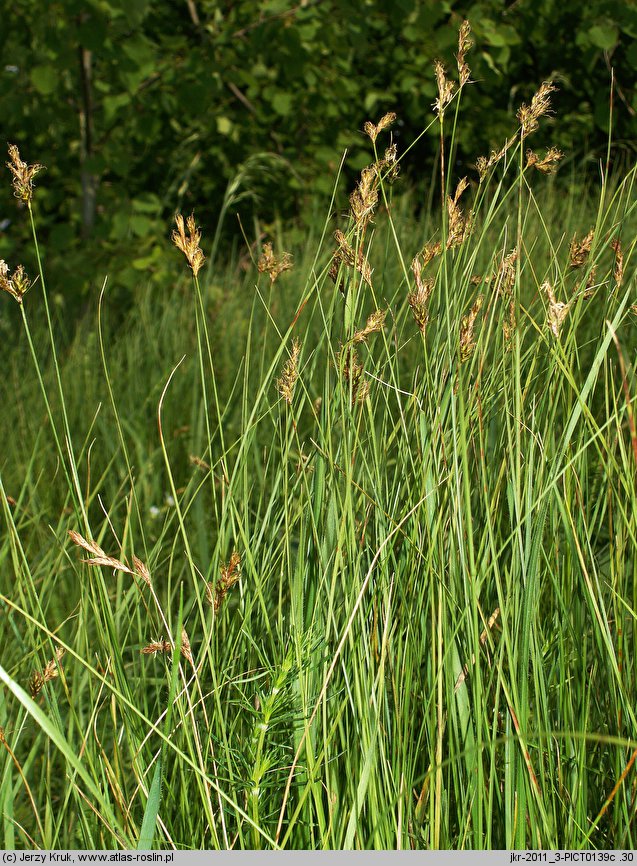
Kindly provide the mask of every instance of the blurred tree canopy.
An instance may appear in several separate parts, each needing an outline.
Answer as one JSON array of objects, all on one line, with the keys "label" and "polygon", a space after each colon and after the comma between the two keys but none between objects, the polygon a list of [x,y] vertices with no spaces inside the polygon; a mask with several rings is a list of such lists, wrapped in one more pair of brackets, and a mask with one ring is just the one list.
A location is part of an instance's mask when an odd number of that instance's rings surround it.
[{"label": "blurred tree canopy", "polygon": [[[173,212],[193,209],[211,239],[225,200],[228,212],[256,210],[265,221],[302,213],[309,200],[330,192],[344,149],[348,149],[348,170],[354,172],[370,161],[369,141],[360,132],[364,122],[393,109],[400,117],[393,133],[401,151],[431,122],[435,85],[431,62],[439,57],[452,69],[459,25],[467,17],[476,43],[468,58],[475,84],[468,92],[457,137],[459,161],[465,166],[503,141],[515,126],[515,110],[547,78],[558,84],[549,139],[576,162],[605,154],[609,127],[611,67],[615,75],[613,138],[616,158],[633,161],[637,136],[637,5],[631,0],[513,0],[393,0],[392,4],[370,0],[233,0],[10,0],[2,8],[0,113],[5,140],[19,145],[23,159],[48,166],[37,185],[36,203],[49,263],[54,269],[58,298],[79,297],[108,271],[127,292],[154,275],[165,277],[167,237]],[[7,170],[0,188],[0,257],[15,258],[26,235],[25,220],[17,218]],[[419,141],[409,160],[411,172],[430,172],[436,149],[434,129]]]}]

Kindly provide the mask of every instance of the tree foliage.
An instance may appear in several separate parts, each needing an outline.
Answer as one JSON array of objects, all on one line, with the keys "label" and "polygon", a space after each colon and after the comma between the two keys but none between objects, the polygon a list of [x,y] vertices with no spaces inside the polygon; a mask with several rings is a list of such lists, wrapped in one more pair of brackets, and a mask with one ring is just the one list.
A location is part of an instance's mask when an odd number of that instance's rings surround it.
[{"label": "tree foliage", "polygon": [[[633,158],[637,127],[637,5],[609,0],[592,0],[587,5],[564,0],[504,3],[500,0],[398,0],[390,5],[372,0],[238,0],[221,4],[213,0],[50,0],[15,0],[3,10],[0,110],[6,139],[19,145],[25,159],[47,165],[37,198],[61,297],[86,291],[86,250],[93,275],[115,270],[120,284],[131,289],[149,275],[163,274],[168,223],[174,211],[195,209],[211,235],[224,200],[231,196],[235,210],[256,211],[266,220],[298,213],[311,198],[329,192],[343,152],[348,149],[347,169],[354,173],[369,161],[368,143],[360,131],[364,122],[392,109],[400,115],[394,136],[400,147],[411,143],[429,122],[436,89],[431,64],[436,57],[452,65],[458,27],[465,16],[471,21],[476,45],[470,58],[474,88],[458,134],[458,160],[469,165],[512,132],[515,109],[544,79],[553,78],[561,89],[554,103],[559,117],[550,139],[576,160],[604,153],[608,134],[611,67],[615,75],[613,135],[617,152]],[[0,189],[0,255],[13,255],[20,236],[7,182]],[[426,135],[415,148],[411,169],[423,175],[436,149]]]}]

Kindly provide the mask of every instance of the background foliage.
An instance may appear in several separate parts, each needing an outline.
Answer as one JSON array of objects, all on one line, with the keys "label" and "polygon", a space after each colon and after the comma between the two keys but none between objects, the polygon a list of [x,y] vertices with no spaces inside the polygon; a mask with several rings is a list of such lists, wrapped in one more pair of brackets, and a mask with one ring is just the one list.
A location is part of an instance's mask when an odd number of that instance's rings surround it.
[{"label": "background foliage", "polygon": [[[472,110],[457,133],[458,159],[464,167],[508,136],[515,108],[533,93],[542,79],[553,78],[561,89],[554,102],[559,121],[549,133],[552,143],[565,149],[573,172],[579,172],[584,158],[593,162],[605,153],[609,121],[610,68],[615,70],[614,148],[616,158],[632,158],[637,134],[635,71],[637,64],[637,6],[612,0],[538,0],[458,2],[451,0],[398,0],[391,4],[362,0],[272,0],[217,3],[213,0],[51,0],[16,0],[3,9],[0,109],[6,139],[19,145],[25,159],[48,166],[37,197],[54,299],[61,305],[83,299],[107,274],[126,301],[139,285],[173,278],[164,261],[168,226],[175,210],[194,208],[211,238],[221,211],[227,215],[224,234],[240,237],[235,214],[240,213],[248,237],[254,237],[251,221],[257,213],[267,231],[275,219],[307,214],[318,194],[329,194],[341,154],[348,149],[344,184],[368,161],[361,125],[395,109],[401,121],[394,135],[400,149],[413,141],[430,120],[435,87],[431,63],[437,56],[452,64],[458,23],[468,16],[474,32]],[[22,258],[24,245],[7,182],[0,185],[0,258]],[[416,145],[412,179],[424,199],[429,193],[436,143],[424,135]]]}]

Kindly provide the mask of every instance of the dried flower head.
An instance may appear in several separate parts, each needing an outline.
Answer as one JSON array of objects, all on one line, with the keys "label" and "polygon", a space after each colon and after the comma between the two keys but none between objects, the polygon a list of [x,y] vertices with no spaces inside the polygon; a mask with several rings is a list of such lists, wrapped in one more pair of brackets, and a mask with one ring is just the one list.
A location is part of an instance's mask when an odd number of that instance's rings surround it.
[{"label": "dried flower head", "polygon": [[137,556],[133,555],[133,561],[135,573],[149,586],[152,586],[152,582],[150,572],[146,564],[140,559]]},{"label": "dried flower head", "polygon": [[365,132],[374,143],[378,135],[395,121],[397,116],[395,112],[387,112],[375,125],[369,121],[366,122],[363,127]]},{"label": "dried flower head", "polygon": [[95,541],[87,540],[77,532],[69,529],[68,533],[73,543],[92,554],[91,558],[83,560],[86,564],[93,566],[103,566],[124,572],[132,575],[136,573],[120,560],[105,553],[104,551]]},{"label": "dried flower head", "polygon": [[490,168],[499,162],[505,156],[508,151],[517,141],[517,136],[513,135],[507,140],[499,151],[493,150],[488,158],[481,156],[476,160],[476,166],[479,176],[479,181],[482,182],[486,176]]},{"label": "dried flower head", "polygon": [[624,259],[621,241],[617,238],[612,241],[610,245],[614,253],[613,277],[615,282],[616,288],[619,289],[623,281],[624,269]]},{"label": "dried flower head", "polygon": [[378,202],[378,165],[374,164],[363,169],[360,179],[350,197],[350,208],[352,217],[358,229],[363,231],[371,220]]},{"label": "dried flower head", "polygon": [[167,654],[172,652],[172,645],[167,641],[162,638],[158,641],[154,641],[141,649],[141,653],[147,655],[154,655],[158,653],[162,653]]},{"label": "dried flower head", "polygon": [[[367,260],[364,255],[362,248],[360,248],[357,255],[351,246],[343,232],[337,229],[334,234],[338,247],[334,254],[329,272],[329,276],[335,284],[338,282],[338,274],[341,263],[354,268],[360,273],[363,279],[371,288],[372,284],[371,282],[372,270]],[[338,287],[344,293],[344,286],[342,280]]]},{"label": "dried flower head", "polygon": [[216,613],[219,611],[230,588],[239,581],[241,574],[241,557],[238,551],[234,550],[227,564],[222,563],[220,566],[220,577],[215,585],[211,582],[207,585],[206,592],[206,597]]},{"label": "dried flower head", "polygon": [[422,273],[424,265],[418,254],[412,260],[411,267],[414,277],[416,285],[416,290],[408,295],[408,303],[411,309],[415,321],[420,331],[424,334],[426,326],[429,320],[429,310],[428,312],[429,301],[434,285],[434,278],[423,278]]},{"label": "dried flower head", "polygon": [[291,270],[293,266],[292,261],[292,255],[284,251],[278,259],[274,254],[272,244],[268,242],[263,245],[263,251],[257,265],[259,273],[268,273],[272,284],[273,284],[281,273]]},{"label": "dried flower head", "polygon": [[176,214],[175,219],[177,229],[172,232],[171,238],[176,247],[184,254],[188,263],[192,270],[194,277],[197,277],[199,271],[205,260],[205,257],[200,247],[201,232],[197,229],[193,213],[188,217],[185,226],[182,214]]},{"label": "dried flower head", "polygon": [[571,268],[578,268],[584,265],[588,259],[591,249],[594,236],[594,229],[592,228],[580,242],[575,235],[572,239],[569,248],[569,263]]},{"label": "dried flower head", "polygon": [[512,299],[509,304],[508,315],[503,322],[503,333],[505,344],[507,351],[510,351],[512,347],[512,338],[516,329],[515,308],[515,304]]},{"label": "dried flower head", "polygon": [[539,118],[549,113],[550,109],[550,94],[558,89],[551,81],[545,81],[541,85],[538,91],[532,98],[530,106],[524,104],[518,109],[517,118],[521,127],[521,134],[523,138],[537,129],[539,125]]},{"label": "dried flower head", "polygon": [[55,649],[55,654],[54,658],[50,660],[42,671],[34,671],[29,681],[29,690],[32,698],[35,698],[40,692],[46,683],[53,679],[58,677],[60,668],[59,663],[66,651],[58,645]]},{"label": "dried flower head", "polygon": [[370,334],[381,331],[383,328],[386,316],[386,312],[381,310],[375,310],[368,318],[365,326],[354,334],[352,340],[354,343],[365,342]]},{"label": "dried flower head", "polygon": [[185,628],[182,627],[181,639],[181,654],[190,664],[194,666],[194,660],[192,652],[189,638]]},{"label": "dried flower head", "polygon": [[460,359],[462,363],[470,358],[475,348],[476,344],[474,337],[474,330],[477,317],[482,307],[484,299],[484,295],[479,295],[472,306],[469,314],[462,318],[460,332]]},{"label": "dried flower head", "polygon": [[189,455],[189,462],[199,469],[204,472],[209,472],[211,468],[209,464],[204,460],[200,457],[196,455]]},{"label": "dried flower head", "polygon": [[545,281],[542,286],[541,289],[547,296],[549,306],[548,311],[548,318],[547,322],[551,331],[557,340],[559,338],[562,324],[569,310],[569,304],[557,301],[552,287],[548,281]]},{"label": "dried flower head", "polygon": [[515,283],[516,273],[515,263],[518,257],[518,249],[513,249],[508,255],[504,256],[493,279],[495,280],[496,292],[506,299],[510,297]]},{"label": "dried flower head", "polygon": [[447,200],[448,222],[447,250],[453,248],[461,244],[469,234],[471,230],[471,215],[467,218],[463,213],[459,205],[459,200],[462,194],[469,184],[466,177],[459,181],[453,198],[448,195]]},{"label": "dried flower head", "polygon": [[298,364],[301,347],[301,342],[297,339],[293,339],[290,356],[286,361],[282,370],[281,376],[277,381],[277,386],[279,393],[288,405],[292,404],[292,400],[296,382],[298,378]]},{"label": "dried flower head", "polygon": [[537,154],[529,148],[526,153],[526,163],[527,167],[532,167],[544,174],[551,174],[555,172],[557,168],[557,163],[563,158],[563,154],[558,148],[550,147],[547,152],[544,158],[540,159]]},{"label": "dried flower head", "polygon": [[438,92],[438,96],[432,106],[438,117],[442,116],[447,105],[452,100],[455,85],[452,81],[446,78],[446,74],[445,67],[439,59],[434,62],[434,67]]},{"label": "dried flower head", "polygon": [[360,364],[356,350],[351,345],[343,348],[337,357],[337,361],[343,377],[345,381],[351,389],[351,398],[352,404],[359,402],[363,403],[369,394],[369,384],[364,377],[364,366]]},{"label": "dried flower head", "polygon": [[31,282],[22,265],[18,265],[15,269],[11,277],[8,266],[4,260],[0,260],[0,290],[5,291],[13,296],[17,302],[21,304],[24,296],[31,286]]},{"label": "dried flower head", "polygon": [[464,20],[459,30],[458,47],[458,52],[456,56],[459,78],[460,87],[463,87],[470,80],[470,70],[466,62],[466,55],[473,45],[471,37],[471,28],[468,21]]},{"label": "dried flower head", "polygon": [[8,145],[8,152],[10,160],[7,164],[13,176],[14,196],[26,204],[30,204],[33,196],[33,179],[38,173],[44,169],[44,165],[36,164],[30,166],[21,160],[18,147],[14,145]]}]

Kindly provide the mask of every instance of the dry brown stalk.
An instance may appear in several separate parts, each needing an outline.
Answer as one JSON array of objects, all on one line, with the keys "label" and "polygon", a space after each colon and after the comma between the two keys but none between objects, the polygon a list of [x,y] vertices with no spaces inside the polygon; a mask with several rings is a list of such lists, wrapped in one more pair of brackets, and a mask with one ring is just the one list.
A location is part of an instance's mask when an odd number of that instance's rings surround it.
[{"label": "dry brown stalk", "polygon": [[[176,247],[184,254],[188,263],[192,270],[194,277],[197,277],[199,271],[205,260],[205,257],[200,247],[201,232],[197,229],[193,213],[188,217],[185,226],[182,214],[176,214],[175,219],[177,229],[172,232],[171,238]],[[186,228],[188,232],[186,235]]]},{"label": "dry brown stalk", "polygon": [[33,179],[38,173],[44,169],[44,165],[36,164],[30,166],[21,160],[18,147],[14,145],[8,145],[8,152],[10,161],[6,163],[13,176],[12,182],[14,190],[14,196],[26,204],[30,204],[33,196]]},{"label": "dry brown stalk", "polygon": [[551,81],[546,81],[541,84],[539,89],[532,98],[530,105],[523,104],[518,110],[517,117],[521,127],[521,135],[523,139],[537,129],[539,125],[539,119],[550,112],[550,94],[558,89]]},{"label": "dry brown stalk", "polygon": [[381,118],[377,124],[374,124],[369,121],[365,123],[363,128],[365,132],[374,143],[378,136],[383,130],[391,125],[396,119],[396,113],[392,112],[388,112]]},{"label": "dry brown stalk", "polygon": [[59,663],[66,651],[58,645],[55,649],[54,658],[47,662],[45,668],[41,671],[34,671],[29,681],[29,690],[32,698],[35,698],[40,692],[46,683],[59,676],[60,667]]},{"label": "dry brown stalk", "polygon": [[576,236],[573,236],[569,248],[569,263],[571,268],[578,268],[584,265],[588,259],[591,249],[594,236],[594,228],[591,228],[587,235],[579,242]]},{"label": "dry brown stalk", "polygon": [[11,277],[9,268],[4,260],[0,260],[0,290],[4,291],[12,295],[17,302],[21,304],[24,296],[32,284],[22,265],[18,265],[15,269]]},{"label": "dry brown stalk", "polygon": [[263,245],[263,251],[257,265],[259,273],[268,273],[271,283],[274,283],[281,273],[291,270],[293,266],[292,261],[292,255],[288,252],[283,252],[279,258],[274,255],[272,244],[269,242]]},{"label": "dry brown stalk", "polygon": [[286,361],[282,370],[281,376],[277,381],[277,388],[281,396],[289,406],[292,402],[296,382],[298,378],[298,365],[301,348],[301,341],[295,338],[292,343],[290,356]]},{"label": "dry brown stalk", "polygon": [[476,299],[468,315],[464,317],[461,322],[460,337],[460,359],[463,363],[470,358],[476,346],[476,342],[474,338],[474,330],[476,320],[484,301],[484,297],[481,293]]},{"label": "dry brown stalk", "polygon": [[473,41],[471,38],[471,28],[468,20],[464,20],[459,30],[458,47],[458,52],[456,56],[459,79],[459,83],[461,88],[470,81],[470,69],[466,62],[466,55],[473,45]]},{"label": "dry brown stalk", "polygon": [[386,311],[375,310],[368,318],[365,326],[354,334],[352,340],[354,343],[365,342],[368,336],[373,333],[381,331],[384,325],[386,315]]}]

